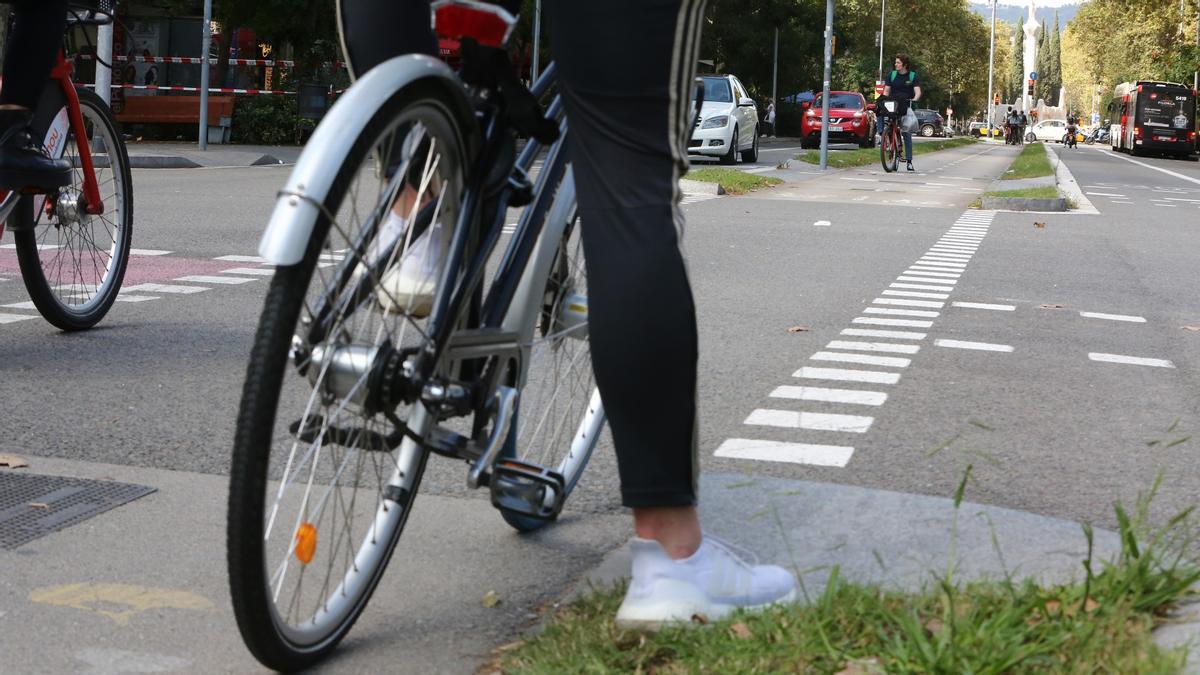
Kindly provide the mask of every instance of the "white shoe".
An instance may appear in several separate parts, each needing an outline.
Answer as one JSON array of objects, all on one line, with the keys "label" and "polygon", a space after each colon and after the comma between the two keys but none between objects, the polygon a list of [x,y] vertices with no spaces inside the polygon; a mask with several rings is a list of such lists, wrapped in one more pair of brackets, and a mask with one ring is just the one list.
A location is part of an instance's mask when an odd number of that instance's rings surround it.
[{"label": "white shoe", "polygon": [[415,318],[424,318],[431,312],[434,299],[442,254],[441,223],[428,229],[411,242],[398,263],[389,268],[382,278],[376,292],[377,298],[385,312],[404,313]]},{"label": "white shoe", "polygon": [[691,622],[694,615],[700,615],[711,621],[719,620],[739,609],[751,610],[794,601],[796,584],[793,576],[783,568],[772,565],[755,565],[742,560],[725,544],[705,535],[699,550],[690,557],[680,560],[672,560],[657,541],[635,538],[630,542],[633,553],[632,576],[627,593],[616,615],[616,624],[622,628],[654,631],[666,624]]}]

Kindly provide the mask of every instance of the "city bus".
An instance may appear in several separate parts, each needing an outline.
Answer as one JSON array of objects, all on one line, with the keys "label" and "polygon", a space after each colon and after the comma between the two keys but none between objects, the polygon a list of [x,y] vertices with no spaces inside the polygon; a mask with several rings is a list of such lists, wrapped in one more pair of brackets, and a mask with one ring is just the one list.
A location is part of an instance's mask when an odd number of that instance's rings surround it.
[{"label": "city bus", "polygon": [[1111,119],[1110,140],[1113,151],[1124,151],[1136,155],[1146,152],[1160,152],[1186,157],[1196,149],[1196,93],[1192,88],[1182,84],[1153,81],[1137,81],[1118,84],[1108,111]]}]

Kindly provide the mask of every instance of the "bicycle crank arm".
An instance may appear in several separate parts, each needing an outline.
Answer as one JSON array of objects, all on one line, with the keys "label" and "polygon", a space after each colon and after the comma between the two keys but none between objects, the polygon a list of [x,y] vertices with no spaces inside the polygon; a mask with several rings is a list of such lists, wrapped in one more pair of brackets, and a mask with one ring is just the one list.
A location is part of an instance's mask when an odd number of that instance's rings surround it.
[{"label": "bicycle crank arm", "polygon": [[517,389],[505,386],[499,386],[495,395],[495,414],[492,433],[482,454],[474,463],[468,475],[467,486],[473,489],[481,485],[482,478],[492,467],[500,451],[508,437],[517,402]]}]

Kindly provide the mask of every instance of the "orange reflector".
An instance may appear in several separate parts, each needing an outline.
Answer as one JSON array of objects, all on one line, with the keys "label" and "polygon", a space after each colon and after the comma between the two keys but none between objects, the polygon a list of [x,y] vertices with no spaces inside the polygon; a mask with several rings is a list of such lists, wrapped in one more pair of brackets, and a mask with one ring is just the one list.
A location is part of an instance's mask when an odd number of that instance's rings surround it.
[{"label": "orange reflector", "polygon": [[294,551],[296,558],[302,563],[306,565],[310,563],[314,556],[317,544],[317,530],[315,526],[310,523],[304,523],[299,528],[296,535],[296,543]]}]

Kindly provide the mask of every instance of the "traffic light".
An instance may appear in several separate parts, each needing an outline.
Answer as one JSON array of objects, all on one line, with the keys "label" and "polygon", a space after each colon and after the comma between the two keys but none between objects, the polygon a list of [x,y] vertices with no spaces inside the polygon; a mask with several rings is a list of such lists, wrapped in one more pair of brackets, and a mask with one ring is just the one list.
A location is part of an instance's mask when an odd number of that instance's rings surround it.
[{"label": "traffic light", "polygon": [[1001,99],[1000,94],[995,94],[994,97],[994,103],[995,105],[999,105],[1001,103]]},{"label": "traffic light", "polygon": [[831,55],[834,56],[836,55],[837,43],[837,38],[836,34],[831,37]]},{"label": "traffic light", "polygon": [[1034,96],[1035,90],[1035,81],[1031,79],[1028,80],[1027,93],[1029,96]]}]

